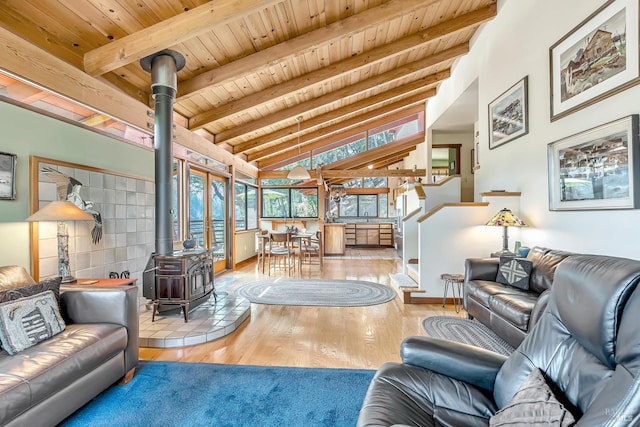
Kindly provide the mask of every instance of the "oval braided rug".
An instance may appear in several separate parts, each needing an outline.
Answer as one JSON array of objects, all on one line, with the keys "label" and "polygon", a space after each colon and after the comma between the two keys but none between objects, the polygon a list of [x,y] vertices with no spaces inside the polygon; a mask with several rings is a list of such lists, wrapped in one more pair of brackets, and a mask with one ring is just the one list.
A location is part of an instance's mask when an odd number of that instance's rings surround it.
[{"label": "oval braided rug", "polygon": [[508,356],[514,351],[513,347],[480,322],[474,320],[450,316],[435,316],[426,318],[422,322],[422,326],[428,336],[435,338],[446,339],[462,343],[480,347]]},{"label": "oval braided rug", "polygon": [[395,298],[396,292],[388,286],[372,282],[351,280],[311,279],[277,279],[273,280],[265,280],[249,283],[238,288],[234,294],[244,297],[253,303],[276,305],[317,306],[364,306],[380,304],[388,302]]}]

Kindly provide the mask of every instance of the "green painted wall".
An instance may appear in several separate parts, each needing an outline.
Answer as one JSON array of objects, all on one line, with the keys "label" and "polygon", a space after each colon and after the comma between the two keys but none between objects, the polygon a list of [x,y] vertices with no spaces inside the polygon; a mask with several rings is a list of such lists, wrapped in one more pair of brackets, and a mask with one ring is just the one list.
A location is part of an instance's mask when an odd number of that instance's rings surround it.
[{"label": "green painted wall", "polygon": [[128,144],[99,134],[4,102],[0,102],[0,128],[2,132],[0,139],[0,151],[12,153],[17,155],[16,183],[17,187],[17,199],[12,201],[0,200],[0,234],[2,241],[0,248],[0,265],[14,264],[29,267],[29,242],[28,227],[24,220],[29,214],[29,156],[37,156],[85,165],[112,171],[144,177],[153,178],[154,174],[153,151]]}]

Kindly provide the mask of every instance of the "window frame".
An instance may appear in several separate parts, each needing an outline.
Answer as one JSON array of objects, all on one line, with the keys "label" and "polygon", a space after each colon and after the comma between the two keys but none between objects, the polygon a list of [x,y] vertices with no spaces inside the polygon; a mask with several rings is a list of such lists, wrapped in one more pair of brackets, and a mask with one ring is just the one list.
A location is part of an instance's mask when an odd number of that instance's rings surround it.
[{"label": "window frame", "polygon": [[[257,199],[259,195],[258,186],[252,184],[247,182],[236,180],[234,183],[234,232],[240,232],[258,229],[260,215],[258,211],[259,204]],[[250,222],[250,212],[248,204],[249,198],[249,190],[250,188],[254,190],[256,199],[255,220],[255,227],[249,227]],[[243,200],[243,205],[241,209],[244,211],[244,227],[238,228],[238,217],[236,214],[239,200]],[[241,198],[238,190],[239,185],[244,188],[244,194]]]},{"label": "window frame", "polygon": [[[287,210],[285,218],[317,219],[319,218],[319,192],[317,186],[306,186],[302,187],[260,187],[260,219],[271,219],[284,218],[280,216],[265,216],[264,213],[266,211],[265,204],[264,190],[286,190],[286,210]],[[293,215],[292,191],[300,191],[302,190],[311,190],[315,192],[316,207],[316,216],[303,216]]]}]

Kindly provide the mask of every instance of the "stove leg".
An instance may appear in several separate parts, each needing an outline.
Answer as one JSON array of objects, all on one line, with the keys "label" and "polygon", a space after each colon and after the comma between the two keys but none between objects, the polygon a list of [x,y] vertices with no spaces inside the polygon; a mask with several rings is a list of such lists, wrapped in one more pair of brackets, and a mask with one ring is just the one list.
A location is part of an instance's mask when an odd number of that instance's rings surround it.
[{"label": "stove leg", "polygon": [[155,321],[155,317],[157,310],[159,304],[158,301],[154,301],[153,303],[152,320],[152,324]]}]

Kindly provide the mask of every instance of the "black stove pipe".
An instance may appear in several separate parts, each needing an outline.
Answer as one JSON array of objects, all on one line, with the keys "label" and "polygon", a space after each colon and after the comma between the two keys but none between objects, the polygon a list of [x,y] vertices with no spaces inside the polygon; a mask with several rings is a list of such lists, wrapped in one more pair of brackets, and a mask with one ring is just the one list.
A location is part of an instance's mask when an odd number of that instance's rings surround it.
[{"label": "black stove pipe", "polygon": [[173,123],[173,104],[175,100],[177,87],[177,72],[185,66],[185,58],[179,53],[168,49],[143,58],[140,62],[143,69],[151,73],[152,81],[152,95],[155,103],[154,136],[155,168],[155,202],[156,206],[155,219],[155,245],[156,255],[171,255],[173,251],[172,222],[172,164],[173,160],[172,147]]}]

